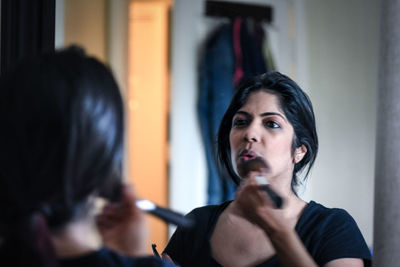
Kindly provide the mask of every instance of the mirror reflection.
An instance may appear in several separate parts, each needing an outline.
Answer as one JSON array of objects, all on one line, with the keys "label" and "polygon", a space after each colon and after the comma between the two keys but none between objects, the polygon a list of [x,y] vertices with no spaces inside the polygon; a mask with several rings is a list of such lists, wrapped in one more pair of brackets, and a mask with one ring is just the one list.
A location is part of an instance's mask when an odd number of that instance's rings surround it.
[{"label": "mirror reflection", "polygon": [[[260,1],[228,1],[237,4],[254,4],[271,9],[270,17],[260,21],[254,18],[245,18],[240,21],[233,18],[208,14],[205,0],[105,1],[57,0],[56,5],[56,46],[62,47],[72,44],[80,44],[89,53],[110,65],[121,87],[126,106],[128,131],[126,175],[136,185],[138,195],[148,198],[161,205],[186,213],[196,207],[219,202],[232,198],[235,187],[226,180],[213,177],[216,165],[211,156],[216,152],[211,148],[220,119],[229,103],[230,94],[225,102],[200,101],[204,81],[201,68],[206,60],[206,48],[211,46],[213,39],[222,38],[224,29],[231,33],[230,53],[232,64],[229,74],[233,79],[232,84],[242,76],[247,75],[245,65],[248,61],[248,53],[242,55],[242,69],[236,65],[238,56],[235,50],[245,41],[258,36],[256,32],[262,33],[263,41],[258,43],[263,56],[264,70],[274,69],[289,76],[308,94],[314,106],[319,144],[318,156],[305,184],[299,187],[299,196],[306,201],[314,200],[328,207],[340,207],[348,211],[356,221],[369,247],[372,247],[373,189],[375,141],[376,96],[379,24],[379,1],[319,1],[315,0],[293,1],[264,0]],[[168,230],[164,223],[151,217],[151,241],[164,249],[168,240]],[[215,114],[204,123],[199,110],[202,104],[215,104]],[[218,63],[228,52],[223,49],[210,57]],[[247,37],[234,34],[235,30],[240,33],[247,29]],[[213,125],[214,129],[204,130],[206,124]],[[206,112],[211,112],[211,107],[206,107]],[[219,71],[224,67],[216,65]]]}]

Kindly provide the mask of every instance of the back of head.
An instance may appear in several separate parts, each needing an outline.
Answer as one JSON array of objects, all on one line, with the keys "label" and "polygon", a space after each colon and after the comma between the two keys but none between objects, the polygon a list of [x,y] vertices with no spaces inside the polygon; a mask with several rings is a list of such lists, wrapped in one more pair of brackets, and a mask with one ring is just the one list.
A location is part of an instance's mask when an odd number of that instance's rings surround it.
[{"label": "back of head", "polygon": [[[47,227],[52,231],[60,229],[73,220],[84,214],[88,197],[96,193],[101,193],[116,181],[120,181],[123,143],[123,109],[121,96],[117,85],[109,69],[97,60],[86,56],[82,50],[73,47],[66,50],[24,61],[6,77],[1,77],[0,98],[0,121],[2,128],[0,139],[0,210],[2,214],[0,218],[0,237],[3,241],[0,247],[3,252],[16,253],[15,246],[22,246],[19,251],[28,255],[29,266],[33,266],[34,262],[38,262],[38,266],[47,266],[42,261],[50,263],[39,254],[46,244],[37,233]],[[18,262],[13,262],[13,266],[18,266]]]}]

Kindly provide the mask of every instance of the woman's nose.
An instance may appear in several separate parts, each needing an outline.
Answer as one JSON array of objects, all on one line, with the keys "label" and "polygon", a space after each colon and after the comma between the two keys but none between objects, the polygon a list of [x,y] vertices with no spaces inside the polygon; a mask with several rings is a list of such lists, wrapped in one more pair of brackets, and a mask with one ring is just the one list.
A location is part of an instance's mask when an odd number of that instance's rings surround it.
[{"label": "woman's nose", "polygon": [[252,124],[245,130],[244,135],[244,140],[248,142],[258,142],[259,140],[259,136],[258,129]]}]

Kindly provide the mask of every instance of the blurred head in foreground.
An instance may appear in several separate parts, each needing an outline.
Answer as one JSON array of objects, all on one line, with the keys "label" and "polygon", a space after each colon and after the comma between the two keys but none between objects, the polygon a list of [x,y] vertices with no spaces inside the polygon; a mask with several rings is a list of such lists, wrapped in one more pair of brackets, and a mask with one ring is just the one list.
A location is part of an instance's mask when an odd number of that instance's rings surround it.
[{"label": "blurred head in foreground", "polygon": [[[100,195],[111,199],[113,185],[119,183],[121,179],[123,140],[123,105],[119,89],[109,69],[95,59],[87,56],[76,46],[62,51],[25,61],[5,77],[1,77],[0,98],[0,122],[2,126],[0,141],[0,252],[2,259],[9,257],[14,266],[22,266],[29,263],[29,266],[47,266],[52,260],[49,252],[52,248],[50,234],[62,230],[71,222],[87,216],[93,205],[93,197]],[[15,257],[16,250],[20,256]]]}]

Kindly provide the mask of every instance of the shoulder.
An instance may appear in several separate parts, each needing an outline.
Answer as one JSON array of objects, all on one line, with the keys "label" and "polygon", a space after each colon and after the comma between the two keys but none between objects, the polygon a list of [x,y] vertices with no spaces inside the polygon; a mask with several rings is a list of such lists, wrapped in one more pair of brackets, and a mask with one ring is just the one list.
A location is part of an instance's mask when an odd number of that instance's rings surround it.
[{"label": "shoulder", "polygon": [[77,267],[81,266],[106,267],[139,267],[143,266],[156,267],[170,267],[175,266],[170,263],[157,259],[151,256],[145,257],[132,257],[124,256],[118,253],[107,248],[103,247],[103,248],[95,252],[82,256],[76,258],[60,260],[61,267],[68,267],[72,266]]},{"label": "shoulder", "polygon": [[336,239],[345,238],[350,238],[354,241],[365,243],[357,224],[351,215],[346,210],[337,208],[328,208],[311,200],[305,209],[298,226],[300,227],[299,231],[304,232],[304,231],[311,232],[322,241],[334,238]]},{"label": "shoulder", "polygon": [[232,201],[227,201],[217,205],[207,205],[199,207],[194,209],[190,212],[187,214],[198,213],[209,213],[218,212],[220,209],[221,213]]},{"label": "shoulder", "polygon": [[187,216],[193,217],[191,218],[197,219],[196,222],[201,221],[199,222],[206,220],[211,220],[216,219],[231,202],[232,201],[228,201],[218,205],[208,205],[200,207],[194,209],[185,216]]},{"label": "shoulder", "polygon": [[193,210],[186,215],[195,221],[195,226],[189,229],[186,229],[178,227],[170,239],[164,251],[164,253],[168,254],[173,260],[181,265],[185,265],[185,263],[197,258],[201,254],[205,251],[207,251],[207,247],[209,236],[212,232],[214,228],[219,216],[228,205],[231,202],[225,202],[219,205],[210,205],[197,208]]},{"label": "shoulder", "polygon": [[320,265],[332,260],[342,258],[360,258],[369,260],[371,257],[368,247],[359,229],[357,224],[351,215],[343,209],[333,208],[328,208],[311,200],[305,209],[296,229],[304,243],[311,253]]},{"label": "shoulder", "polygon": [[314,227],[318,226],[319,227],[339,226],[344,224],[357,226],[356,223],[352,217],[346,210],[337,208],[328,208],[318,203],[311,201],[305,209],[301,219],[302,223],[311,225]]},{"label": "shoulder", "polygon": [[194,209],[185,216],[191,218],[195,222],[195,226],[189,229],[185,229],[178,227],[173,235],[181,235],[188,236],[189,239],[193,241],[192,238],[197,236],[201,237],[205,235],[209,231],[213,228],[218,218],[225,208],[229,205],[230,201],[229,202],[225,202],[219,205],[210,205],[199,207]]}]

